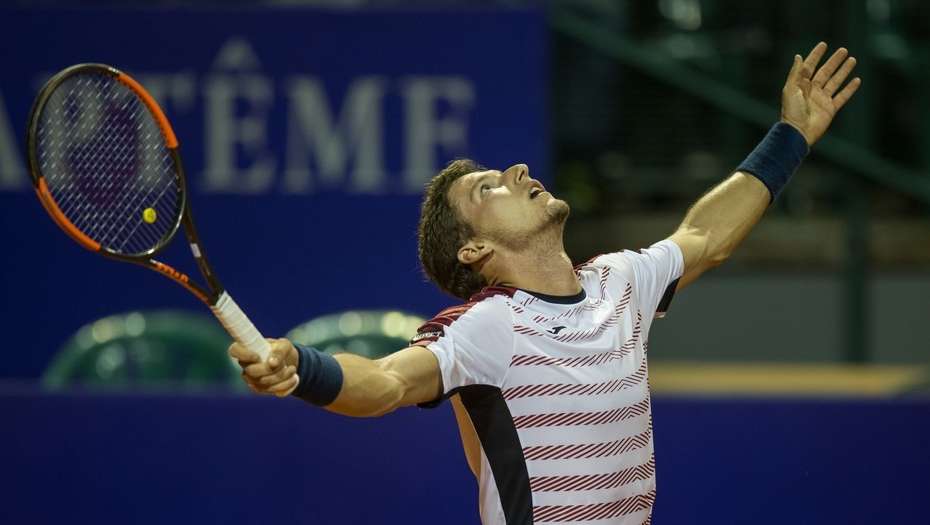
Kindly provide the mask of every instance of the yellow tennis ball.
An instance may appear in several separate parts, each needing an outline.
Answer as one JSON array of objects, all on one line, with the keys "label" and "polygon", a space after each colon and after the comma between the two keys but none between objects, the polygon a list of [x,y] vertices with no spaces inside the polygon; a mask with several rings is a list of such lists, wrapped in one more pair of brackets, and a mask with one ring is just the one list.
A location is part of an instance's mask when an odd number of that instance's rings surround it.
[{"label": "yellow tennis ball", "polygon": [[150,207],[143,210],[142,217],[145,222],[150,224],[156,222],[157,215],[155,209]]}]

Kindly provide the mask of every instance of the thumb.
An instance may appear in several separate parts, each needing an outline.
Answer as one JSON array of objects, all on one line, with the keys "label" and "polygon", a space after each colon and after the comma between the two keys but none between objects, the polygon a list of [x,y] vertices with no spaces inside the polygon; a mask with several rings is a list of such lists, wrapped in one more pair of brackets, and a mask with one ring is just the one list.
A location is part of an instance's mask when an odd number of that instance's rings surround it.
[{"label": "thumb", "polygon": [[252,363],[260,361],[259,356],[242,345],[236,342],[233,342],[228,349],[229,356],[240,363]]},{"label": "thumb", "polygon": [[268,357],[267,362],[270,368],[274,370],[280,367],[284,363],[287,352],[290,346],[290,342],[285,339],[270,340],[271,348]]}]

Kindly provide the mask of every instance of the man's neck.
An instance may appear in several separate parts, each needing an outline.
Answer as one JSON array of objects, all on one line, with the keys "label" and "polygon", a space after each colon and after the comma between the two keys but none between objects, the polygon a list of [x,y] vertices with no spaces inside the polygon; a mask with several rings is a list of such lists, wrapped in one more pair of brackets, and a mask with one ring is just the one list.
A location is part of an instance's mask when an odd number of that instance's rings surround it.
[{"label": "man's neck", "polygon": [[526,290],[548,295],[561,296],[574,295],[582,290],[576,276],[572,262],[565,252],[559,235],[558,241],[545,243],[535,249],[525,250],[506,254],[505,260],[501,261],[505,266],[500,273],[501,277],[500,283]]}]

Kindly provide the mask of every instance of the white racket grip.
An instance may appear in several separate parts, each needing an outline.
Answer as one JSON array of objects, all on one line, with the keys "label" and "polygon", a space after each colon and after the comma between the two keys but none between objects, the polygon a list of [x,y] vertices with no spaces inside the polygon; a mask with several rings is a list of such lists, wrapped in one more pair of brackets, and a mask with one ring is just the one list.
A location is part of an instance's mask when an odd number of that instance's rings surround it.
[{"label": "white racket grip", "polygon": [[266,360],[270,352],[270,345],[227,292],[223,291],[215,305],[211,306],[212,311],[235,341],[260,356],[262,361]]}]

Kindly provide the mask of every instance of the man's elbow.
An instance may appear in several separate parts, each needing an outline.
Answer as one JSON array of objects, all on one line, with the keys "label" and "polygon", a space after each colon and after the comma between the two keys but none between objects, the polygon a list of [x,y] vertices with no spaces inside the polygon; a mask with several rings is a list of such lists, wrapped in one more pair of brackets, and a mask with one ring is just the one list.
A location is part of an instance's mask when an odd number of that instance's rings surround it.
[{"label": "man's elbow", "polygon": [[364,418],[379,417],[391,413],[402,406],[405,395],[403,382],[397,380],[391,372],[385,371],[380,371],[375,379],[353,389],[354,394],[339,397],[332,404],[325,407],[329,411],[352,417]]},{"label": "man's elbow", "polygon": [[358,417],[378,417],[390,414],[402,406],[404,395],[398,388],[392,388],[390,391],[384,392],[376,402],[372,403],[367,412]]},{"label": "man's elbow", "polygon": [[376,407],[372,407],[365,409],[361,409],[343,413],[343,415],[358,418],[377,418],[386,415],[395,411],[399,407],[388,405],[384,405]]},{"label": "man's elbow", "polygon": [[720,242],[712,237],[709,232],[694,230],[689,237],[692,249],[692,253],[697,255],[694,267],[700,269],[700,274],[723,264],[731,255],[735,246],[731,246],[724,242]]},{"label": "man's elbow", "polygon": [[721,265],[722,264],[727,261],[732,253],[732,249],[726,248],[721,248],[709,252],[706,257],[705,262],[706,269],[711,269]]},{"label": "man's elbow", "polygon": [[705,273],[722,264],[729,258],[735,246],[729,246],[710,235],[709,231],[690,226],[684,226],[671,238],[677,242],[682,249],[685,265],[684,272],[678,284],[679,291],[688,286]]},{"label": "man's elbow", "polygon": [[719,266],[728,260],[736,248],[738,244],[731,239],[724,236],[711,234],[711,232],[705,232],[702,238],[702,244],[703,248],[701,260],[703,268],[708,270]]},{"label": "man's elbow", "polygon": [[390,413],[399,408],[399,399],[394,396],[379,396],[353,402],[336,402],[323,408],[329,411],[346,416],[360,418],[370,418],[379,417]]}]

